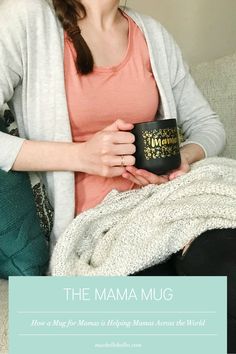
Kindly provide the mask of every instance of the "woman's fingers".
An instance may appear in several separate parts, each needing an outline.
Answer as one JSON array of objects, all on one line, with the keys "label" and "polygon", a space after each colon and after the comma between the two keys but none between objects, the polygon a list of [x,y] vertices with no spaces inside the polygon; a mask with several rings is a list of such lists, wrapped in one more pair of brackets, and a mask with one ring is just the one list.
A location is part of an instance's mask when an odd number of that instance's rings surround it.
[{"label": "woman's fingers", "polygon": [[122,174],[123,177],[141,186],[145,186],[149,184],[149,183],[146,179],[131,173],[132,172],[127,172],[127,168],[126,167],[126,172]]},{"label": "woman's fingers", "polygon": [[136,149],[136,148],[134,144],[113,144],[112,151],[114,154],[115,155],[131,155],[135,153]]},{"label": "woman's fingers", "polygon": [[102,161],[104,165],[111,167],[116,166],[123,166],[131,165],[131,166],[135,164],[135,159],[133,155],[128,155],[112,156],[106,155],[102,157]]},{"label": "woman's fingers", "polygon": [[179,168],[170,172],[169,175],[169,179],[170,181],[185,174],[190,171],[190,166],[187,160],[182,156],[182,160],[181,164]]},{"label": "woman's fingers", "polygon": [[141,180],[139,180],[133,176],[133,175],[128,172],[124,172],[122,175],[122,177],[136,184],[136,185],[143,186],[145,185],[139,181]]},{"label": "woman's fingers", "polygon": [[111,139],[112,143],[117,144],[133,144],[135,140],[135,136],[130,132],[129,132],[117,131],[119,132],[114,132],[110,135],[109,133],[107,136],[108,139]]},{"label": "woman's fingers", "polygon": [[156,184],[161,184],[167,182],[169,180],[167,175],[159,175],[161,176],[152,173],[148,171],[141,169],[136,171],[136,174],[141,176],[149,180],[149,183]]},{"label": "woman's fingers", "polygon": [[126,172],[127,171],[135,177],[142,185],[153,184],[159,184],[164,183],[168,181],[168,177],[166,176],[158,176],[145,170],[140,170],[133,166],[127,166],[126,168]]}]

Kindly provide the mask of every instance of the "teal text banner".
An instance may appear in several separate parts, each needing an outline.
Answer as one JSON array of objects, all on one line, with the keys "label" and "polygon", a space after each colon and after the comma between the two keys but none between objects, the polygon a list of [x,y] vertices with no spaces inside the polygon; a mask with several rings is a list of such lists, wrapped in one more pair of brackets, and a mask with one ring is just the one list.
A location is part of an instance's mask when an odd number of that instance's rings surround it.
[{"label": "teal text banner", "polygon": [[98,277],[10,277],[9,284],[9,354],[16,354],[75,354],[84,353],[89,354],[102,353],[169,354],[175,353],[188,354],[227,354],[227,277],[105,277]]}]

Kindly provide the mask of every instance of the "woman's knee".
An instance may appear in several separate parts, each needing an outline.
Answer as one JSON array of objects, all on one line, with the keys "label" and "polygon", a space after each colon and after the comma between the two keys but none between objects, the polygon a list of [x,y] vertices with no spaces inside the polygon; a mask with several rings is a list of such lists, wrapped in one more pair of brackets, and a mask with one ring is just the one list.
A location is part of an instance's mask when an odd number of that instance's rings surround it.
[{"label": "woman's knee", "polygon": [[205,232],[198,236],[190,245],[183,255],[181,251],[177,253],[175,259],[175,265],[178,275],[214,275],[221,276],[219,275],[236,276],[236,229],[213,229]]},{"label": "woman's knee", "polygon": [[174,260],[175,269],[178,275],[199,276],[227,276],[228,313],[236,319],[236,229],[218,229],[216,230],[211,230],[203,233],[193,241],[184,255],[182,255],[182,252],[178,252]]}]

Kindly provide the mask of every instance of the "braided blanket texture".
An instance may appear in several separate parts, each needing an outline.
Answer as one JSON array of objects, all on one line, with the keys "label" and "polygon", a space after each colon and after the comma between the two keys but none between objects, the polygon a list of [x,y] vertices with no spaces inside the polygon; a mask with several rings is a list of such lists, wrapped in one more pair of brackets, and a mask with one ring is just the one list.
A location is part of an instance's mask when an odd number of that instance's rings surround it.
[{"label": "braided blanket texture", "polygon": [[149,185],[140,189],[123,192],[112,190],[99,205],[80,214],[76,217],[59,239],[52,253],[49,273],[54,276],[73,275],[84,275],[88,276],[101,275],[113,276],[120,275],[128,275],[158,263],[162,262],[172,254],[183,248],[188,242],[207,230],[218,228],[236,228],[236,160],[224,158],[215,157],[205,159],[192,164],[190,172],[162,185]]}]

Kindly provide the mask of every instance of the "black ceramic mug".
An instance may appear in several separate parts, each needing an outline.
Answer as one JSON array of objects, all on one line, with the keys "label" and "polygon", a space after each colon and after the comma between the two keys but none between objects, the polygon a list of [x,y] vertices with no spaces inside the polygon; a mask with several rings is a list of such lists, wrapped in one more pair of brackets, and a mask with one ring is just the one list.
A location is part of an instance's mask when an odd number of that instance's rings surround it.
[{"label": "black ceramic mug", "polygon": [[169,171],[178,168],[181,163],[179,140],[176,119],[164,119],[150,122],[146,122],[134,124],[134,128],[130,131],[135,135],[135,141],[136,151],[134,155],[136,159],[135,165],[137,168],[144,169],[155,174],[160,175],[164,174]]}]

